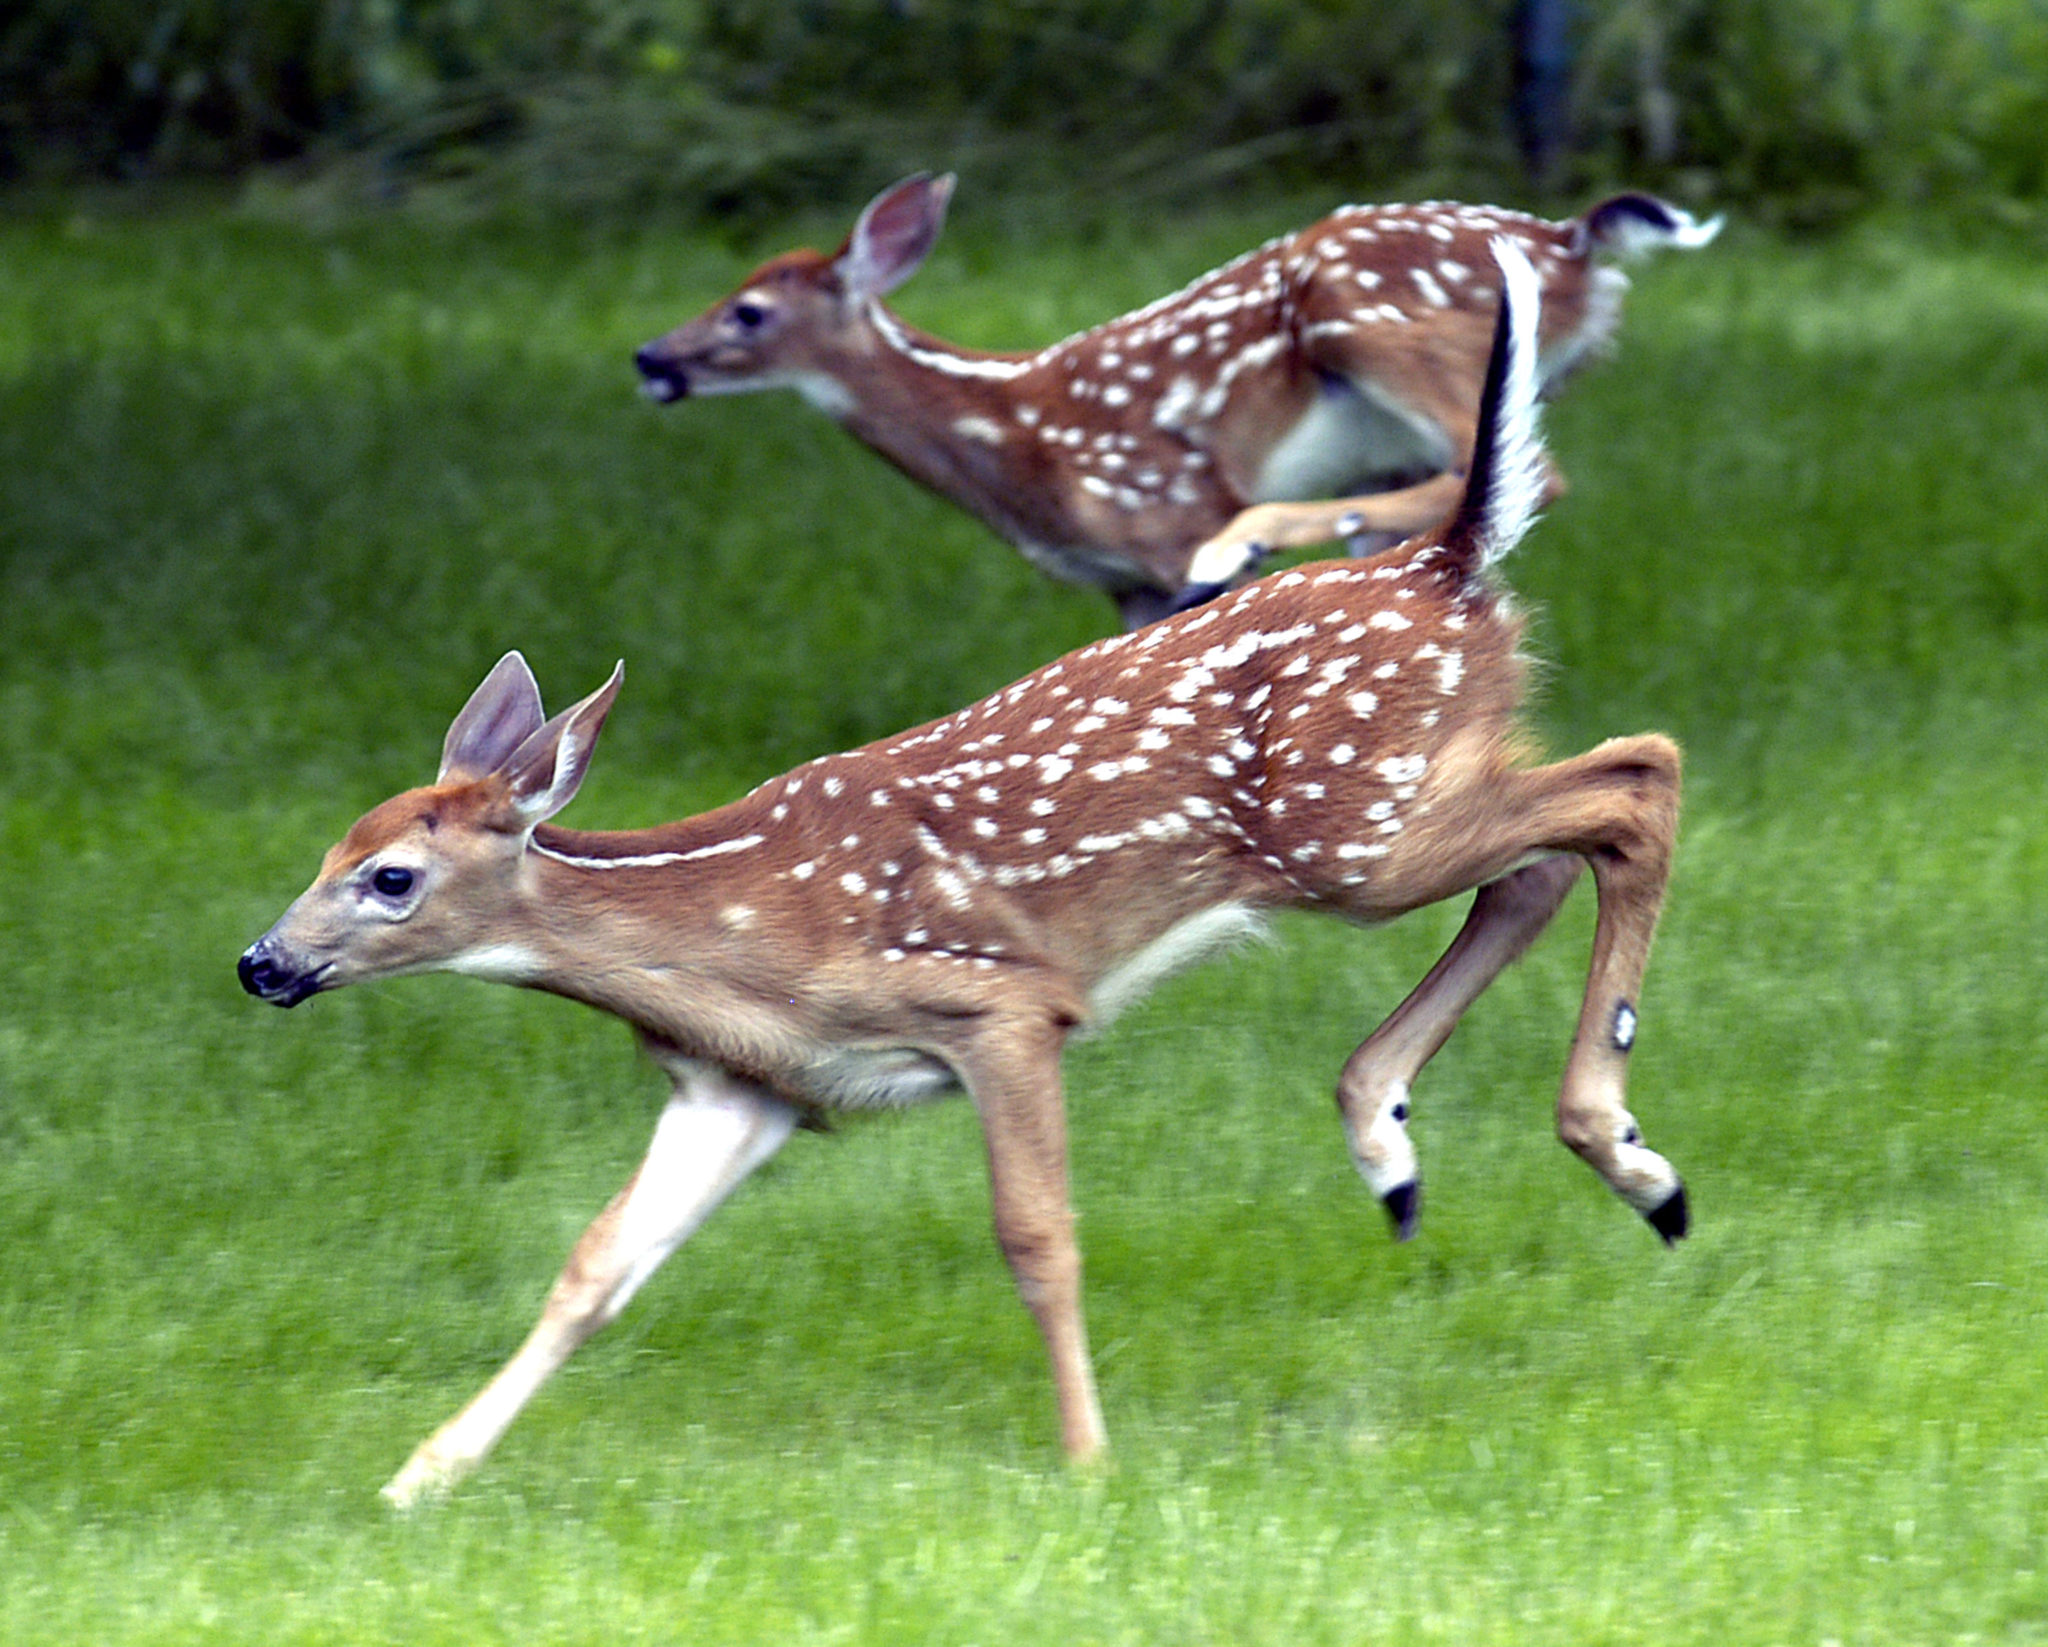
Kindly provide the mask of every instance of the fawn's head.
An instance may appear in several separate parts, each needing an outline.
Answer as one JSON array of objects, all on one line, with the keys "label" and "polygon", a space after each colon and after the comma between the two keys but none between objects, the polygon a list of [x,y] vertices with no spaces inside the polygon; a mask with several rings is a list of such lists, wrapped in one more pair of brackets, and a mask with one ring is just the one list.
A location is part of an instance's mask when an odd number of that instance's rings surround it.
[{"label": "fawn's head", "polygon": [[622,664],[602,688],[551,720],[544,718],[538,684],[516,650],[499,661],[450,726],[436,781],[387,800],[362,817],[328,853],[314,882],[240,958],[238,973],[245,990],[287,1008],[317,993],[367,979],[428,970],[500,971],[512,940],[505,923],[518,909],[527,844],[535,828],[568,804],[581,785],[599,731],[623,680]]},{"label": "fawn's head", "polygon": [[832,411],[836,398],[828,375],[863,322],[868,304],[898,287],[916,271],[937,239],[955,179],[918,174],[897,184],[868,204],[838,252],[829,258],[808,249],[783,254],[759,266],[738,289],[703,314],[641,348],[634,357],[649,397],[665,403],[690,395],[793,386]]}]

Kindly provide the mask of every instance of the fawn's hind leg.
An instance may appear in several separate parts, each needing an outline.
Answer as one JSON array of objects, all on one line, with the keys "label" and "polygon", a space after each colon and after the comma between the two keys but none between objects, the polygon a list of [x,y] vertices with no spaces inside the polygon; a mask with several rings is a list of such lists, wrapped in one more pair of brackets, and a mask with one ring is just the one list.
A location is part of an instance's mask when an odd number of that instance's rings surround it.
[{"label": "fawn's hind leg", "polygon": [[1688,1232],[1688,1207],[1683,1184],[1668,1160],[1647,1147],[1626,1102],[1626,1069],[1638,1026],[1637,1003],[1675,847],[1679,790],[1680,752],[1667,738],[1645,736],[1618,740],[1533,775],[1559,782],[1564,837],[1591,863],[1600,903],[1588,983],[1559,1098],[1557,1117],[1560,1137],[1671,1244]]},{"label": "fawn's hind leg", "polygon": [[1583,755],[1545,767],[1488,775],[1484,809],[1446,805],[1408,832],[1412,845],[1453,886],[1468,868],[1474,880],[1490,872],[1485,867],[1546,855],[1483,886],[1460,936],[1414,993],[1353,1055],[1340,1082],[1339,1099],[1359,1168],[1388,1207],[1401,1234],[1413,1233],[1417,1198],[1414,1153],[1405,1133],[1408,1084],[1492,978],[1527,946],[1557,909],[1582,863],[1592,866],[1599,902],[1591,969],[1558,1103],[1560,1137],[1670,1243],[1687,1233],[1688,1215],[1684,1186],[1667,1160],[1647,1147],[1626,1102],[1626,1063],[1636,1035],[1638,997],[1670,867],[1678,815],[1680,755],[1668,738],[1648,735],[1610,741]]},{"label": "fawn's hind leg", "polygon": [[1445,1042],[1463,1014],[1504,968],[1518,958],[1554,916],[1583,868],[1582,859],[1552,855],[1479,888],[1462,930],[1425,978],[1347,1060],[1336,1094],[1355,1164],[1393,1219],[1399,1240],[1413,1236],[1420,1217],[1420,1182],[1415,1152],[1407,1132],[1410,1087],[1420,1070]]}]

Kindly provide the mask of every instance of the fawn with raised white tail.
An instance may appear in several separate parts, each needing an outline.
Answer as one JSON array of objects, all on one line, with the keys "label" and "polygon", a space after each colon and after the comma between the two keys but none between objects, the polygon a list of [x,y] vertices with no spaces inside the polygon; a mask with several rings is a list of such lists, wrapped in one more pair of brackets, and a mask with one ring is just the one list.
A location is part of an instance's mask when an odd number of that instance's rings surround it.
[{"label": "fawn with raised white tail", "polygon": [[644,1164],[578,1242],[529,1340],[477,1398],[419,1448],[385,1492],[405,1504],[473,1469],[528,1398],[809,1112],[903,1105],[964,1088],[986,1132],[996,1237],[1049,1350],[1066,1450],[1086,1458],[1106,1441],[1086,1348],[1067,1174],[1061,1048],[1166,970],[1253,927],[1262,909],[1305,906],[1373,923],[1477,887],[1469,919],[1435,969],[1346,1062],[1337,1095],[1355,1162],[1405,1238],[1416,1227],[1419,1175],[1407,1128],[1410,1085],[1474,998],[1538,935],[1588,862],[1599,894],[1592,966],[1557,1109],[1562,1138],[1669,1241],[1686,1231],[1685,1193],[1670,1163],[1646,1147],[1625,1103],[1625,1066],[1677,824],[1680,754],[1663,736],[1622,738],[1555,765],[1529,766],[1516,722],[1524,687],[1520,621],[1487,570],[1522,534],[1545,483],[1535,430],[1537,279],[1518,250],[1500,245],[1505,295],[1471,478],[1446,527],[1374,558],[1289,569],[1178,617],[1084,647],[969,708],[890,740],[812,762],[709,814],[651,829],[589,834],[548,823],[578,790],[622,675],[551,720],[519,655],[501,660],[451,726],[436,783],[383,802],[329,852],[317,879],[239,963],[246,988],[281,1006],[359,980],[438,968],[581,998],[628,1021],[674,1084]]},{"label": "fawn with raised white tail", "polygon": [[1153,304],[1029,355],[967,351],[909,327],[880,300],[912,275],[937,239],[954,180],[918,175],[872,200],[835,257],[799,250],[764,263],[729,298],[637,352],[636,362],[654,399],[791,386],[918,481],[965,507],[1054,577],[1108,591],[1132,628],[1216,591],[1252,569],[1264,552],[1350,538],[1362,553],[1437,525],[1457,502],[1472,448],[1496,296],[1487,244],[1504,235],[1530,255],[1544,290],[1539,376],[1548,388],[1612,336],[1627,278],[1595,255],[1705,244],[1719,229],[1648,195],[1620,194],[1563,223],[1492,208],[1445,204],[1348,208],[1247,254]]}]

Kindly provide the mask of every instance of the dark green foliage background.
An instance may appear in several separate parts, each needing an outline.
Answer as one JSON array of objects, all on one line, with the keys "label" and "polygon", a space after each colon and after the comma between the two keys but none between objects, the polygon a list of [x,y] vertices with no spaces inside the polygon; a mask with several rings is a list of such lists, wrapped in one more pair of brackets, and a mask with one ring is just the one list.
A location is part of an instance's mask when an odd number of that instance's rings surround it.
[{"label": "dark green foliage background", "polygon": [[[295,162],[345,199],[420,198],[459,209],[767,215],[848,197],[912,166],[956,166],[989,191],[1056,186],[1116,211],[1257,195],[1334,178],[1384,194],[1499,192],[1520,172],[1506,114],[1513,72],[1508,5],[1431,0],[841,0],[186,0],[19,0],[0,25],[0,178],[193,176]],[[2048,0],[1580,0],[1567,93],[1571,146],[1543,185],[1567,193],[1626,180],[1811,226],[1882,207],[1960,206],[2032,215],[2048,186]]]}]

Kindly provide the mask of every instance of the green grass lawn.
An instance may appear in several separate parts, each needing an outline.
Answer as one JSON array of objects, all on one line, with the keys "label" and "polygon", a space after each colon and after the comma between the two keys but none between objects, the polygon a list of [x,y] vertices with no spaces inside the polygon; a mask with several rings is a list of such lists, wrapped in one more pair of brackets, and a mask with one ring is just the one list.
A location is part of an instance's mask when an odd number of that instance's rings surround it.
[{"label": "green grass lawn", "polygon": [[[0,225],[0,1638],[12,1643],[588,1641],[1061,1643],[1895,1643],[2048,1641],[2048,1131],[2048,919],[2048,291],[2033,255],[1862,242],[1800,251],[1742,239],[1642,271],[1619,357],[1574,386],[1550,421],[1571,490],[1508,566],[1550,665],[1537,722],[1556,751],[1656,727],[1688,747],[1688,813],[1634,1067],[1634,1108],[1690,1182],[1697,1234],[1670,1254],[1551,1137],[1549,1110],[1584,972],[1590,893],[1476,1009],[1416,1092],[1428,1200],[1421,1238],[1400,1248],[1351,1168],[1329,1096],[1342,1059],[1449,940],[1458,907],[1372,933],[1289,919],[1274,943],[1178,980],[1067,1062],[1092,1330],[1117,1468],[1082,1480],[1062,1469],[1042,1352],[990,1239],[980,1145],[964,1104],[799,1137],[532,1406],[474,1482],[426,1514],[389,1516],[375,1488],[514,1348],[575,1234],[639,1159],[662,1088],[619,1028],[575,1007],[458,979],[398,980],[280,1015],[242,996],[232,966],[360,810],[430,775],[448,719],[502,649],[523,647],[554,705],[591,690],[622,655],[628,683],[571,823],[634,826],[721,801],[794,762],[951,709],[1111,626],[1107,602],[1060,588],[787,397],[651,408],[634,396],[630,350],[724,289],[749,259],[668,233],[500,235],[387,223],[324,233],[200,214]],[[901,300],[913,319],[971,342],[1026,345],[1146,300],[1293,216],[1071,243],[965,220]]]}]

